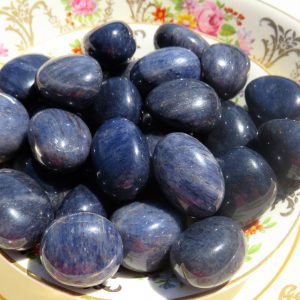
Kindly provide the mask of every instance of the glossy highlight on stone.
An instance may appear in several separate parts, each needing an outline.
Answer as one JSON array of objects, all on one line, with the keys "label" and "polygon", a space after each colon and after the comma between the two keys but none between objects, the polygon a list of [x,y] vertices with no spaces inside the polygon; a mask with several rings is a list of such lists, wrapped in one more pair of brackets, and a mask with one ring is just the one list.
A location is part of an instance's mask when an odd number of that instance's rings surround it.
[{"label": "glossy highlight on stone", "polygon": [[122,264],[125,268],[138,272],[153,272],[163,267],[167,262],[171,245],[176,241],[183,228],[181,217],[179,213],[158,201],[135,201],[116,210],[110,219],[120,233],[123,242],[124,252],[124,258]]},{"label": "glossy highlight on stone", "polygon": [[97,285],[108,279],[116,273],[122,261],[123,253],[122,241],[119,234],[111,222],[105,218],[96,214],[84,212],[65,216],[55,220],[46,231],[41,242],[41,260],[43,265],[47,271],[54,279],[63,284],[79,287],[89,287]]},{"label": "glossy highlight on stone", "polygon": [[38,54],[27,54],[15,58],[11,60],[2,67],[0,73],[0,89],[4,92],[16,98],[22,103],[26,105],[35,100],[36,95],[35,84],[35,80],[36,74],[38,70],[50,57]]},{"label": "glossy highlight on stone", "polygon": [[215,216],[197,222],[191,225],[187,230],[183,232],[179,238],[172,246],[170,256],[172,268],[178,278],[184,283],[194,287],[207,289],[216,287],[228,281],[240,268],[244,260],[246,253],[246,243],[243,232],[238,224],[226,217]]},{"label": "glossy highlight on stone", "polygon": [[200,78],[201,71],[200,62],[197,56],[191,51],[187,49],[179,47],[167,47],[152,52],[137,61],[131,69],[130,78],[140,91],[142,95],[146,95],[148,93],[155,87],[166,81],[183,78],[198,79]]},{"label": "glossy highlight on stone", "polygon": [[132,57],[136,50],[136,43],[134,39],[132,30],[127,24],[123,22],[117,21],[118,22],[113,22],[102,25],[92,30],[85,35],[83,43],[84,53],[95,58],[100,64],[103,68],[108,69],[112,68],[127,61]]},{"label": "glossy highlight on stone", "polygon": [[246,102],[248,106],[249,112],[255,121],[260,124],[273,119],[285,119],[283,118],[296,119],[300,114],[300,86],[295,81],[279,76],[272,76],[265,76],[255,79],[248,84],[245,91]]},{"label": "glossy highlight on stone", "polygon": [[89,154],[91,142],[91,135],[89,130],[85,123],[76,115],[60,109],[46,109],[36,114],[30,121],[28,135],[28,137],[32,152],[36,160],[49,169],[53,171],[67,172],[76,169],[85,162]]},{"label": "glossy highlight on stone", "polygon": [[38,243],[41,236],[48,225],[53,219],[53,212],[49,200],[41,188],[32,178],[21,172],[10,169],[1,169],[0,172],[0,248],[4,249],[19,250],[25,250],[33,247]]},{"label": "glossy highlight on stone", "polygon": [[227,100],[236,96],[246,83],[248,74],[250,67],[250,61],[247,55],[240,49],[232,45],[224,44],[218,43],[220,44],[213,44],[203,52],[201,59],[201,63],[203,80],[215,89],[221,99]]},{"label": "glossy highlight on stone", "polygon": [[98,184],[103,191],[112,197],[122,200],[132,200],[147,182],[149,174],[150,162],[148,146],[145,138],[137,126],[129,120],[122,118],[116,118],[106,121],[98,130],[93,139],[91,154],[93,163],[97,178]]},{"label": "glossy highlight on stone", "polygon": [[175,46],[182,47],[190,50],[195,53],[198,57],[200,59],[203,52],[209,45],[204,38],[203,38],[198,34],[184,26],[176,24],[162,24],[157,30],[154,37],[154,44],[156,48],[162,48],[166,47]]},{"label": "glossy highlight on stone", "polygon": [[97,61],[91,57],[80,55],[68,55],[51,59],[38,70],[36,82],[39,91],[44,99],[52,103],[75,110],[81,110],[88,107],[93,104],[100,91],[103,76],[101,68]]},{"label": "glossy highlight on stone", "polygon": [[80,184],[67,194],[58,210],[56,214],[56,218],[76,213],[84,212],[88,212],[98,214],[106,218],[106,213],[100,201],[95,194],[94,194],[84,185]]},{"label": "glossy highlight on stone", "polygon": [[176,206],[187,215],[200,218],[210,216],[216,213],[222,202],[224,194],[224,179],[220,168],[217,162],[209,150],[201,143],[196,139],[191,136],[184,133],[170,133],[157,144],[154,154],[153,163],[155,177],[163,192],[168,199]]},{"label": "glossy highlight on stone", "polygon": [[206,132],[211,130],[217,125],[221,118],[221,104],[218,96],[212,88],[201,81],[189,79],[178,79],[163,83],[152,90],[148,95],[145,102],[147,108],[152,115],[161,121],[177,129],[195,132]]},{"label": "glossy highlight on stone", "polygon": [[256,127],[248,113],[241,107],[237,105],[230,101],[223,101],[221,107],[222,105],[222,116],[221,120],[213,130],[209,132],[204,144],[208,147],[213,154],[217,156],[225,153],[229,150],[235,147],[241,146],[245,146],[253,141],[257,136],[257,131]]},{"label": "glossy highlight on stone", "polygon": [[22,104],[16,99],[4,93],[0,93],[0,163],[4,162],[10,159],[16,152],[19,149],[26,137],[29,121],[29,116],[26,110]]},{"label": "glossy highlight on stone", "polygon": [[218,214],[232,218],[242,226],[247,226],[255,221],[274,203],[277,193],[277,180],[273,170],[264,158],[254,151],[245,147],[239,147],[231,150],[219,158],[220,165],[222,170],[225,182],[225,192],[224,199],[220,208]]}]

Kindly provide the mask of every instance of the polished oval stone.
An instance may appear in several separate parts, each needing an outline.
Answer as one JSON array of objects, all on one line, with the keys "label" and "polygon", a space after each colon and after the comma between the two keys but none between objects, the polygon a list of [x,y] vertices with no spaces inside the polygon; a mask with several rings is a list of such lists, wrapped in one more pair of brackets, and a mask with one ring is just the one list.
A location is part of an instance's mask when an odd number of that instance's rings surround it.
[{"label": "polished oval stone", "polygon": [[203,52],[209,45],[205,39],[198,34],[191,30],[186,27],[176,24],[162,24],[157,30],[154,36],[154,44],[156,48],[162,48],[166,47],[175,46],[182,47],[190,50],[195,53],[198,57],[200,59]]},{"label": "polished oval stone", "polygon": [[100,201],[95,194],[94,194],[84,185],[80,184],[67,194],[58,210],[56,214],[56,218],[76,213],[84,212],[88,212],[98,214],[106,218],[106,213]]},{"label": "polished oval stone", "polygon": [[15,58],[11,60],[2,67],[0,73],[0,89],[4,92],[14,97],[24,104],[28,104],[34,100],[36,96],[35,81],[36,74],[38,70],[50,57],[38,54],[27,54]]},{"label": "polished oval stone", "polygon": [[205,144],[210,150],[213,154],[217,156],[225,153],[229,150],[235,147],[241,146],[245,146],[253,141],[257,136],[257,131],[256,127],[248,113],[241,107],[237,105],[230,101],[223,101],[222,104],[222,116],[221,120],[213,130],[209,132],[207,137],[205,140]]},{"label": "polished oval stone", "polygon": [[199,79],[201,72],[199,59],[194,53],[187,49],[179,47],[168,47],[154,51],[137,61],[131,69],[130,78],[140,91],[142,95],[149,93],[153,88],[164,82],[176,79],[182,78]]},{"label": "polished oval stone", "polygon": [[213,288],[225,283],[239,270],[244,260],[246,253],[246,243],[243,232],[240,227],[232,219],[225,217],[215,216],[197,222],[191,225],[187,230],[183,232],[179,238],[172,246],[170,256],[172,268],[176,275],[183,283],[199,288]]},{"label": "polished oval stone", "polygon": [[153,116],[165,123],[177,129],[198,132],[205,132],[209,131],[217,125],[221,118],[221,104],[218,96],[212,88],[206,84],[197,80],[187,79],[178,79],[163,83],[152,90],[148,95],[145,102],[146,107]]},{"label": "polished oval stone", "polygon": [[277,194],[277,179],[272,169],[262,156],[252,150],[245,147],[239,147],[231,150],[219,158],[220,165],[222,170],[225,181],[225,192],[224,199],[220,208],[218,214],[230,217],[242,226],[245,226],[250,224],[257,220],[274,202]]},{"label": "polished oval stone", "polygon": [[38,70],[36,82],[39,91],[44,99],[58,105],[75,110],[81,110],[91,105],[99,94],[103,77],[101,68],[97,61],[90,57],[81,55],[70,55],[56,58],[50,60],[46,63]]},{"label": "polished oval stone", "polygon": [[87,33],[84,38],[83,45],[84,50],[85,54],[89,55],[95,58],[100,64],[103,68],[108,69],[112,68],[127,61],[132,57],[136,50],[136,43],[134,39],[132,30],[127,24],[123,22],[117,21],[118,22],[113,22],[99,26]]},{"label": "polished oval stone", "polygon": [[38,243],[41,236],[50,222],[53,220],[53,212],[49,200],[41,188],[32,178],[21,172],[10,169],[1,169],[0,172],[0,248],[4,249],[21,250],[25,250],[33,247]]},{"label": "polished oval stone", "polygon": [[91,135],[89,130],[85,123],[77,116],[69,112],[59,109],[46,109],[36,114],[30,121],[28,135],[30,146],[35,159],[50,170],[64,172],[71,171],[83,164],[87,158],[89,154],[91,142]]},{"label": "polished oval stone", "polygon": [[258,135],[258,144],[261,152],[273,168],[276,174],[280,179],[285,177],[296,180],[300,180],[300,121],[284,120],[277,119],[275,120],[271,120],[265,123],[259,128]]},{"label": "polished oval stone", "polygon": [[295,81],[279,76],[272,76],[265,76],[255,79],[248,84],[245,91],[246,102],[248,106],[249,112],[255,121],[260,124],[273,119],[282,119],[286,118],[293,119],[297,118],[300,114],[300,86]]},{"label": "polished oval stone", "polygon": [[16,99],[4,93],[0,93],[0,163],[4,162],[10,159],[16,152],[19,149],[26,137],[29,121],[29,116],[26,110],[22,104]]},{"label": "polished oval stone", "polygon": [[150,162],[148,146],[145,138],[137,126],[129,120],[122,118],[117,118],[106,121],[98,130],[93,139],[91,154],[99,185],[102,190],[109,195],[120,200],[128,200],[133,199],[146,183],[149,175]]},{"label": "polished oval stone", "polygon": [[219,43],[212,45],[204,51],[201,58],[202,74],[205,82],[206,82],[215,89],[221,99],[227,100],[232,98],[239,93],[246,83],[248,74],[250,67],[250,61],[247,55],[239,48],[231,45]]},{"label": "polished oval stone", "polygon": [[41,242],[41,261],[46,270],[54,279],[63,284],[79,287],[89,287],[97,285],[108,279],[116,273],[122,261],[123,253],[122,241],[119,234],[111,222],[102,216],[93,213],[81,212],[83,213],[72,214],[56,219],[46,231]]},{"label": "polished oval stone", "polygon": [[130,80],[124,77],[113,77],[103,82],[100,93],[96,100],[94,104],[94,116],[95,122],[99,125],[105,121],[109,119],[119,117],[123,117],[131,121],[136,124],[139,122],[142,104],[141,97],[137,89]]},{"label": "polished oval stone", "polygon": [[138,272],[153,272],[163,267],[166,263],[169,257],[169,251],[171,246],[177,239],[182,230],[183,225],[180,214],[174,211],[167,206],[160,203],[161,198],[156,200],[159,200],[155,202],[143,201],[136,201],[120,208],[113,213],[111,220],[120,234],[123,242],[124,252],[124,258],[122,264],[125,268]]},{"label": "polished oval stone", "polygon": [[166,197],[175,205],[181,209],[185,214],[201,218],[215,214],[222,202],[224,194],[224,180],[219,165],[209,150],[201,143],[196,139],[191,136],[184,133],[170,133],[157,144],[154,154],[153,160],[154,172],[156,179]]}]

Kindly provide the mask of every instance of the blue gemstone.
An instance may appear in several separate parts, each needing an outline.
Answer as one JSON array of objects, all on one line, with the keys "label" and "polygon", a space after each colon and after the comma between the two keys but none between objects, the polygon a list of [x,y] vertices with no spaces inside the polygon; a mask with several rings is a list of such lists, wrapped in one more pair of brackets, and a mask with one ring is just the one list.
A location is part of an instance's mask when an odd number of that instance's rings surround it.
[{"label": "blue gemstone", "polygon": [[179,47],[168,47],[154,51],[137,61],[131,69],[130,78],[140,91],[142,95],[149,93],[153,88],[164,82],[176,79],[184,78],[199,79],[201,72],[199,59],[194,53],[187,49]]},{"label": "blue gemstone", "polygon": [[156,145],[166,136],[166,134],[162,132],[156,131],[150,131],[145,134],[145,138],[146,138],[149,150],[151,160],[153,157]]},{"label": "blue gemstone", "polygon": [[152,90],[148,95],[145,103],[147,108],[152,115],[161,121],[177,129],[198,132],[205,132],[209,131],[217,125],[221,118],[221,104],[218,96],[212,88],[206,84],[197,80],[185,79],[178,79],[163,83]]},{"label": "blue gemstone", "polygon": [[224,194],[224,180],[219,165],[209,150],[196,139],[191,136],[184,133],[170,133],[157,144],[154,154],[153,160],[154,172],[156,179],[166,197],[175,205],[181,209],[187,215],[198,217],[206,217],[215,214],[221,204]]},{"label": "blue gemstone", "polygon": [[39,241],[41,236],[48,225],[53,219],[53,212],[49,200],[41,188],[32,178],[21,172],[10,169],[1,169],[0,172],[0,248],[18,250],[25,250],[34,247]]},{"label": "blue gemstone", "polygon": [[89,129],[79,117],[69,112],[58,109],[46,109],[36,114],[30,121],[28,135],[28,137],[32,152],[36,160],[49,169],[55,171],[66,172],[74,170],[84,163],[89,154],[91,142],[91,135]]},{"label": "blue gemstone", "polygon": [[25,108],[19,101],[12,97],[4,93],[0,93],[0,163],[9,160],[16,152],[19,149],[26,137],[29,121],[29,116]]},{"label": "blue gemstone", "polygon": [[298,84],[290,79],[278,76],[263,76],[252,81],[248,84],[245,93],[246,100],[249,110],[249,112],[255,121],[260,124],[273,119],[282,119],[286,118],[293,119],[297,118],[300,114],[300,88]]},{"label": "blue gemstone", "polygon": [[103,76],[101,68],[97,61],[90,57],[81,55],[70,55],[52,59],[43,65],[38,71],[36,80],[38,89],[44,99],[51,103],[57,104],[63,107],[70,108],[74,110],[81,110],[93,104],[100,91]]},{"label": "blue gemstone", "polygon": [[93,139],[91,155],[96,173],[98,183],[101,189],[110,196],[122,200],[128,200],[133,199],[146,183],[149,175],[150,162],[148,146],[145,138],[137,126],[129,120],[122,118],[116,118],[106,121],[98,130]]},{"label": "blue gemstone", "polygon": [[136,45],[131,28],[125,23],[117,21],[119,22],[113,22],[97,27],[85,35],[83,45],[85,54],[89,55],[95,58],[100,64],[103,68],[108,69],[113,68],[117,65],[121,64],[129,60],[134,54],[136,49]]},{"label": "blue gemstone", "polygon": [[216,287],[228,281],[240,268],[244,260],[246,253],[246,244],[243,232],[238,224],[229,218],[225,217],[215,216],[195,223],[182,233],[178,240],[172,246],[170,255],[172,268],[179,279],[183,282],[194,287],[206,289]]},{"label": "blue gemstone", "polygon": [[170,247],[177,239],[182,230],[182,221],[180,215],[167,206],[159,203],[165,199],[161,198],[154,201],[137,201],[122,207],[115,211],[111,218],[111,220],[119,231],[123,242],[124,252],[124,258],[122,264],[125,268],[138,272],[153,272],[163,267],[168,260]]},{"label": "blue gemstone", "polygon": [[202,74],[206,82],[215,89],[221,99],[226,100],[232,98],[239,93],[246,83],[248,74],[250,67],[250,61],[247,55],[239,48],[228,44],[215,44],[204,50],[201,58]]},{"label": "blue gemstone", "polygon": [[79,287],[88,287],[98,285],[112,276],[116,273],[122,261],[123,253],[122,241],[119,234],[111,222],[105,218],[96,214],[83,212],[66,216],[56,219],[46,231],[43,237],[41,245],[41,258],[43,265],[47,271],[54,279],[63,284]]},{"label": "blue gemstone", "polygon": [[35,79],[37,71],[49,58],[49,57],[43,55],[35,54],[30,54],[28,55],[23,55],[15,58],[11,60],[2,67],[0,73],[0,89],[4,92],[14,97],[24,104],[29,104],[36,96],[35,83]]}]

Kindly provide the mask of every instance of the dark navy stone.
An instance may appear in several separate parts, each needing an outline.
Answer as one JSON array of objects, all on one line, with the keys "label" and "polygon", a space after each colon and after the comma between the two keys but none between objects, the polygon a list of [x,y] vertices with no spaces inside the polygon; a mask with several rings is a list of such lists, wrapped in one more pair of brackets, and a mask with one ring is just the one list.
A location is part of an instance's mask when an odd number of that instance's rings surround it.
[{"label": "dark navy stone", "polygon": [[95,194],[94,194],[85,186],[81,184],[76,187],[71,191],[67,195],[64,199],[56,214],[56,218],[76,213],[83,212],[88,212],[98,214],[106,218],[106,213],[101,203]]},{"label": "dark navy stone", "polygon": [[246,253],[246,244],[243,232],[238,224],[229,218],[225,217],[215,216],[195,223],[182,233],[177,241],[172,245],[170,257],[172,268],[176,275],[184,283],[199,288],[213,288],[225,283],[239,270],[244,260]]},{"label": "dark navy stone", "polygon": [[111,218],[111,220],[120,234],[123,242],[124,252],[124,258],[122,264],[125,268],[138,272],[153,272],[163,267],[169,258],[169,251],[171,246],[177,239],[182,230],[182,222],[180,214],[174,211],[167,206],[160,203],[161,199],[156,202],[137,201],[122,207],[115,211]]},{"label": "dark navy stone", "polygon": [[155,87],[166,81],[183,78],[198,79],[200,78],[201,71],[200,66],[200,62],[198,58],[194,53],[187,49],[179,47],[169,47],[165,48],[159,49],[145,56],[136,62],[131,70],[130,78],[137,87],[143,96],[149,92]]},{"label": "dark navy stone", "polygon": [[83,45],[85,54],[89,55],[95,58],[100,64],[103,68],[108,69],[113,68],[117,65],[121,64],[125,62],[131,58],[135,52],[136,48],[136,43],[133,37],[133,33],[131,29],[127,24],[118,21],[102,25],[96,28],[89,32],[85,35]]},{"label": "dark navy stone", "polygon": [[32,178],[21,172],[10,169],[1,169],[0,172],[0,248],[18,250],[25,250],[33,247],[38,243],[41,236],[50,222],[53,220],[53,212],[49,200],[41,188]]},{"label": "dark navy stone", "polygon": [[63,107],[70,108],[74,110],[81,110],[91,105],[99,94],[103,77],[101,68],[97,61],[90,57],[81,55],[70,55],[52,59],[43,65],[39,70],[37,74],[36,84],[43,98],[49,102],[60,105]]},{"label": "dark navy stone", "polygon": [[4,93],[0,93],[0,163],[9,160],[16,152],[19,149],[26,137],[29,121],[29,116],[26,110],[22,104],[16,99]]},{"label": "dark navy stone", "polygon": [[69,112],[59,109],[46,109],[36,114],[30,121],[28,135],[28,137],[32,152],[36,160],[49,169],[53,171],[57,171],[64,172],[71,171],[83,164],[87,158],[89,154],[91,142],[91,135],[89,130],[85,123],[77,116]]},{"label": "dark navy stone", "polygon": [[221,204],[224,194],[224,180],[219,165],[209,150],[201,143],[196,139],[191,136],[184,133],[170,133],[158,143],[155,149],[153,160],[154,173],[157,181],[166,197],[175,205],[181,209],[187,215],[198,217],[206,217],[215,214]]},{"label": "dark navy stone", "polygon": [[285,178],[285,177],[296,180],[300,180],[300,122],[291,120],[283,120],[275,119],[277,120],[272,120],[265,123],[259,128],[258,135],[258,144],[261,152],[270,164],[279,178]]},{"label": "dark navy stone", "polygon": [[147,132],[145,135],[146,140],[147,140],[149,152],[150,154],[150,155],[151,160],[154,154],[155,148],[159,141],[161,141],[166,135],[166,133],[161,132],[157,131],[153,131],[151,132]]},{"label": "dark navy stone", "polygon": [[187,79],[178,79],[163,83],[152,90],[148,95],[146,99],[146,107],[153,116],[165,123],[178,129],[199,132],[205,132],[209,131],[217,125],[221,118],[221,104],[218,96],[212,88],[206,84],[197,80]]},{"label": "dark navy stone", "polygon": [[224,199],[220,208],[218,214],[230,217],[242,226],[246,226],[252,223],[266,211],[272,205],[275,200],[277,192],[277,182],[276,177],[272,169],[262,156],[252,150],[245,147],[239,147],[231,150],[219,158],[219,162],[222,170],[225,181],[225,192]]},{"label": "dark navy stone", "polygon": [[96,173],[98,183],[101,189],[110,196],[122,200],[128,200],[133,199],[146,183],[149,175],[150,162],[148,146],[145,138],[137,126],[129,120],[122,118],[116,118],[106,121],[98,130],[93,139],[91,155]]},{"label": "dark navy stone", "polygon": [[253,141],[257,136],[257,131],[256,127],[248,113],[241,107],[237,105],[230,101],[223,101],[222,104],[222,116],[221,120],[214,129],[210,131],[205,141],[205,145],[209,148],[212,153],[217,156],[223,154],[232,148],[240,146],[244,146]]},{"label": "dark navy stone", "polygon": [[255,121],[260,124],[273,119],[285,119],[283,118],[296,119],[300,114],[300,86],[295,81],[279,76],[263,76],[252,81],[246,86],[245,94],[246,102],[248,106],[249,112]]},{"label": "dark navy stone", "polygon": [[14,97],[24,104],[29,104],[36,97],[35,80],[37,70],[50,58],[44,55],[34,54],[30,54],[17,57],[11,60],[2,67],[0,73],[0,89],[4,92]]},{"label": "dark navy stone", "polygon": [[123,117],[131,121],[135,124],[139,122],[142,104],[142,101],[139,92],[129,79],[122,77],[114,77],[107,80],[102,83],[101,91],[94,104],[94,116],[95,122],[99,125],[105,121],[112,118],[119,117]]},{"label": "dark navy stone", "polygon": [[246,83],[248,74],[250,67],[250,61],[247,55],[239,48],[231,45],[219,43],[212,45],[204,51],[201,58],[202,74],[204,81],[214,88],[220,98],[226,100],[232,98],[239,93]]},{"label": "dark navy stone", "polygon": [[133,67],[136,62],[136,60],[133,60],[128,63],[126,68],[125,68],[120,76],[130,79],[130,73]]},{"label": "dark navy stone", "polygon": [[154,37],[154,44],[156,48],[161,48],[173,46],[177,46],[181,47],[186,48],[192,51],[197,55],[200,60],[202,53],[209,45],[205,39],[198,34],[191,30],[186,27],[176,24],[162,24],[157,30]]},{"label": "dark navy stone", "polygon": [[91,213],[83,212],[81,213],[73,214],[56,219],[46,231],[43,237],[41,245],[41,260],[43,265],[47,271],[54,279],[63,284],[79,287],[89,287],[97,285],[105,281],[116,273],[122,261],[123,253],[122,241],[118,232],[110,221],[99,215]]}]

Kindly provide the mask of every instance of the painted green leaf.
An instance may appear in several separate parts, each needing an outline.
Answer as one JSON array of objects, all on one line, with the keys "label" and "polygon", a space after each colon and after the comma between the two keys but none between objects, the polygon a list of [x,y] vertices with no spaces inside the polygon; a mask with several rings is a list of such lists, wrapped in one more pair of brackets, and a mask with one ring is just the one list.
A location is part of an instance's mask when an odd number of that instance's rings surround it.
[{"label": "painted green leaf", "polygon": [[273,227],[278,223],[275,222],[271,222],[273,223],[270,223],[263,228],[265,228],[269,229]]},{"label": "painted green leaf", "polygon": [[218,33],[222,36],[229,36],[235,34],[236,32],[235,28],[233,26],[229,24],[224,24],[221,28],[220,33]]},{"label": "painted green leaf", "polygon": [[252,257],[248,255],[245,257],[245,262],[248,262],[252,260]]},{"label": "painted green leaf", "polygon": [[68,3],[65,7],[65,10],[70,11],[71,9],[70,3],[69,5]]},{"label": "painted green leaf", "polygon": [[182,8],[182,0],[172,0],[172,1],[175,5],[175,10],[180,11]]},{"label": "painted green leaf", "polygon": [[68,5],[69,4],[69,0],[61,0],[61,3],[64,5]]},{"label": "painted green leaf", "polygon": [[218,7],[218,8],[222,8],[226,5],[222,3],[218,0],[216,2],[216,3]]},{"label": "painted green leaf", "polygon": [[249,247],[247,251],[247,254],[250,255],[257,252],[261,248],[262,244],[260,243],[256,244],[255,244]]},{"label": "painted green leaf", "polygon": [[225,15],[224,19],[225,21],[229,21],[232,20],[232,15]]},{"label": "painted green leaf", "polygon": [[266,224],[270,222],[271,218],[272,217],[270,217],[266,218],[263,222],[263,224]]}]

